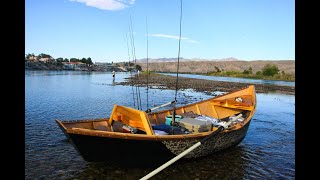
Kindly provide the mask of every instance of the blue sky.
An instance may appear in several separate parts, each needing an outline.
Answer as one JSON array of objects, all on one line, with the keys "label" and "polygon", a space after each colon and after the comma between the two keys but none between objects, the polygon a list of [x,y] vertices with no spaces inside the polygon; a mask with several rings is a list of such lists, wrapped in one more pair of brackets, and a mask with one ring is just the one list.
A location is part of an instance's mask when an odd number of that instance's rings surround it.
[{"label": "blue sky", "polygon": [[[33,53],[37,55],[41,53],[49,54],[54,57],[74,58],[91,57],[94,62],[112,62],[127,61],[132,58],[129,24],[131,16],[132,20],[136,59],[146,58],[147,52],[147,37],[148,39],[149,58],[176,58],[178,54],[178,45],[180,10],[180,0],[26,0],[25,15],[25,53]],[[232,57],[242,60],[295,60],[295,0],[183,0],[181,49],[180,56],[184,58],[197,58],[216,59]],[[129,56],[127,45],[126,34],[129,42]],[[148,34],[146,30],[146,17],[148,22]]]}]

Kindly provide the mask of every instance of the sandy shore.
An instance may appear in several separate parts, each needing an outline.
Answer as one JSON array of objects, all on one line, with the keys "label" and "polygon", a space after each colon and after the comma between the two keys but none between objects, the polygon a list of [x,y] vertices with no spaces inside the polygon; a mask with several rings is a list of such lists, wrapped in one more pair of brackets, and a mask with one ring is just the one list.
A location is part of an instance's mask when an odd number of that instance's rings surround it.
[{"label": "sandy shore", "polygon": [[[243,88],[252,84],[246,83],[226,82],[210,80],[198,79],[193,78],[179,77],[178,84],[178,90],[188,89],[192,89],[198,92],[204,92],[210,94],[215,91],[229,92]],[[156,75],[151,75],[148,77],[149,87],[154,86],[159,86],[164,89],[169,89],[176,90],[176,76]],[[286,86],[272,85],[258,84],[254,84],[257,93],[271,93],[269,92],[287,94],[291,95],[295,95],[295,87]],[[138,84],[141,86],[146,86],[147,82],[147,76],[140,73],[139,77],[133,78],[128,78],[126,82],[117,83],[117,85],[125,85]]]}]

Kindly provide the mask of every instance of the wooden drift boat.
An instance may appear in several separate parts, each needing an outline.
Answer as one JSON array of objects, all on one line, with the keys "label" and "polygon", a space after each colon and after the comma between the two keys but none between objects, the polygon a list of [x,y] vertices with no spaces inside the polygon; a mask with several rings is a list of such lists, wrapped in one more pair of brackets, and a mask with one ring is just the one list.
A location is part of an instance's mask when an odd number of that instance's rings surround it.
[{"label": "wooden drift boat", "polygon": [[[182,152],[199,141],[210,135],[213,132],[219,128],[213,124],[207,131],[175,134],[157,134],[155,128],[161,126],[166,126],[166,117],[173,114],[173,109],[164,110],[148,113],[135,109],[118,105],[114,105],[110,118],[87,120],[65,121],[55,120],[75,148],[86,161],[103,161],[112,164],[131,166],[155,166],[164,163]],[[239,144],[244,139],[256,108],[256,96],[254,86],[252,85],[245,88],[198,102],[179,107],[176,107],[176,115],[180,115],[182,119],[187,118],[186,114],[192,114],[198,117],[203,117],[217,119],[220,123],[228,121],[236,116],[243,118],[236,121],[198,148],[188,154],[183,158],[195,158],[204,156]],[[137,130],[130,133],[130,128]]]}]

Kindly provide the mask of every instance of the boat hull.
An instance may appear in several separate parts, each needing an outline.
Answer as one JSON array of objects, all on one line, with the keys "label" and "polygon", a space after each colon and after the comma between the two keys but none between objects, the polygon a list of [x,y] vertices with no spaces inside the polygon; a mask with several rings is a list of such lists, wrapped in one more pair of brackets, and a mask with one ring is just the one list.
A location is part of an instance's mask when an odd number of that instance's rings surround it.
[{"label": "boat hull", "polygon": [[[201,140],[201,138],[187,139],[163,140],[144,140],[124,139],[108,137],[94,136],[90,136],[81,134],[67,133],[69,139],[77,151],[80,153],[84,160],[91,162],[105,162],[111,165],[139,167],[152,166],[158,166],[166,162]],[[203,144],[185,156],[183,158],[193,158],[202,157],[230,147],[235,146],[243,140],[247,132],[250,122],[246,123],[240,130],[224,132],[220,133],[209,141]]]},{"label": "boat hull", "polygon": [[[59,126],[77,150],[86,161],[101,161],[110,164],[130,166],[158,166],[164,163],[183,152],[193,145],[209,136],[219,128],[213,126],[210,131],[202,132],[195,132],[188,134],[160,135],[155,133],[153,125],[161,125],[166,123],[166,116],[171,115],[175,112],[186,117],[190,114],[202,115],[218,119],[221,121],[234,123],[224,130],[218,133],[182,158],[186,159],[202,157],[228,148],[239,144],[245,137],[249,127],[251,120],[256,109],[256,96],[253,84],[252,85],[248,87],[205,100],[172,109],[146,113],[146,112],[128,107],[115,105],[109,118],[69,121],[64,121],[56,120]],[[138,131],[133,134],[123,128],[127,126],[133,127]],[[237,118],[241,115],[243,118],[236,122],[229,119]]]},{"label": "boat hull", "polygon": [[[220,133],[216,136],[192,151],[186,155],[185,154],[184,158],[195,158],[205,156],[224,149],[234,146],[240,143],[245,137],[250,124],[250,122],[249,122],[240,129],[235,131],[231,131],[223,133]],[[189,139],[187,140],[166,141],[162,141],[170,151],[176,155],[180,154],[182,152],[196,143],[202,139]]]},{"label": "boat hull", "polygon": [[111,165],[128,166],[146,166],[151,165],[155,163],[162,163],[176,156],[160,141],[133,140],[124,139],[110,138],[95,136],[89,136],[78,134],[69,134],[70,139],[72,143],[83,158],[85,160],[89,162],[105,162]]}]

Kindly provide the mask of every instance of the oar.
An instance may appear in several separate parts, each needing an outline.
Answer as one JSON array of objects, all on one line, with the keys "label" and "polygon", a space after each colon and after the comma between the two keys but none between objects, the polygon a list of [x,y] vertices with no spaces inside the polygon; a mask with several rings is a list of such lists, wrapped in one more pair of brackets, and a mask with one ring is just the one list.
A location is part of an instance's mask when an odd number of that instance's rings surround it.
[{"label": "oar", "polygon": [[175,103],[176,101],[175,100],[170,102],[169,102],[156,107],[146,110],[145,112],[148,113],[162,107]]},{"label": "oar", "polygon": [[146,180],[150,178],[158,173],[178,160],[187,154],[195,149],[209,140],[213,137],[217,135],[220,132],[228,128],[231,123],[237,119],[233,119],[235,120],[231,120],[224,125],[219,126],[218,129],[213,132],[208,136],[203,139],[192,146],[178,155],[167,162],[156,169],[140,179],[141,180]]}]

